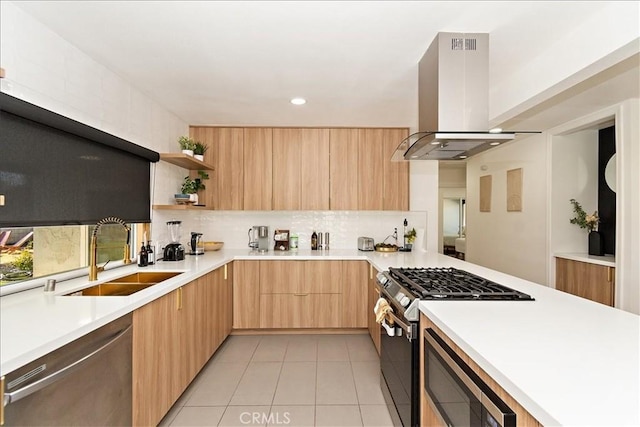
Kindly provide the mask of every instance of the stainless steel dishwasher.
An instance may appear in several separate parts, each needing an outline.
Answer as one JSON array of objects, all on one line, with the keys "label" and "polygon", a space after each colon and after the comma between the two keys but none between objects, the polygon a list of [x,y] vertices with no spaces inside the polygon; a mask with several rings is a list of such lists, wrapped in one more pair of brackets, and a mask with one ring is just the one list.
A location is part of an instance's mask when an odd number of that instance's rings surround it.
[{"label": "stainless steel dishwasher", "polygon": [[5,426],[57,425],[74,426],[117,426],[132,425],[132,323],[130,314],[120,318],[9,374],[4,377],[1,392]]}]

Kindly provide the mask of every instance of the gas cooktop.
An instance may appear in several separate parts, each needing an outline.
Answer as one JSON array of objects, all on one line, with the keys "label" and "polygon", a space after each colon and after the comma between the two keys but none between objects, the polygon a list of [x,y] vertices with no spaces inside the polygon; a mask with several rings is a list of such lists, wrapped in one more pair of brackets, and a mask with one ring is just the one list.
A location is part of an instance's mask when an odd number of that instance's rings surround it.
[{"label": "gas cooktop", "polygon": [[515,290],[465,271],[449,267],[450,268],[389,268],[389,277],[416,298],[426,300],[446,299],[451,300],[534,300],[530,295]]}]

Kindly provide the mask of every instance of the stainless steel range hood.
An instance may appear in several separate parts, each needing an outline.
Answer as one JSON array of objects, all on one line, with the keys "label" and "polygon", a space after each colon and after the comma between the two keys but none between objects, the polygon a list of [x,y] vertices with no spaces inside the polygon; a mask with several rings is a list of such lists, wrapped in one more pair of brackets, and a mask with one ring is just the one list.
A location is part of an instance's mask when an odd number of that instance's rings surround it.
[{"label": "stainless steel range hood", "polygon": [[424,130],[413,134],[400,143],[392,157],[393,161],[410,160],[462,160],[511,140],[519,133],[533,133],[497,130],[490,132],[488,126],[488,93],[489,35],[478,33],[438,33],[419,63],[419,128]]}]

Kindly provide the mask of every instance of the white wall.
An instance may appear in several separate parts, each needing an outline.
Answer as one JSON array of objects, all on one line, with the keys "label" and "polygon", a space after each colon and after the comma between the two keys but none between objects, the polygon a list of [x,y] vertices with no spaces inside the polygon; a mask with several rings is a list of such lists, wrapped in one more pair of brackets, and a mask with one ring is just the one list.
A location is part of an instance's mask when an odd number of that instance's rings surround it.
[{"label": "white wall", "polygon": [[[410,228],[422,229],[426,228],[427,216],[425,212],[411,212],[389,211],[383,212],[359,211],[255,211],[251,212],[217,211],[154,211],[154,221],[157,225],[153,233],[158,243],[165,244],[168,240],[165,222],[171,220],[182,220],[182,243],[187,242],[191,231],[202,232],[204,241],[224,241],[225,248],[248,249],[248,229],[255,225],[268,225],[273,246],[273,233],[276,228],[285,229],[299,236],[299,247],[304,250],[310,249],[310,237],[313,231],[330,233],[330,249],[357,249],[357,237],[362,236],[372,237],[377,244],[383,241],[397,229],[399,246],[403,244],[403,221],[406,217]],[[394,243],[391,239],[387,243]]]},{"label": "white wall", "polygon": [[[544,50],[531,54],[528,61],[515,64],[511,63],[504,57],[513,46],[492,46],[490,63],[500,62],[508,66],[490,69],[490,125],[498,125],[529,108],[542,102],[633,54],[638,52],[640,3],[636,1],[599,2],[599,10],[588,19],[576,23],[560,39],[550,40],[545,45]],[[546,25],[566,25],[566,21],[560,22],[555,21],[563,18],[550,15],[548,21],[534,24],[539,27]],[[568,8],[574,7],[570,2],[566,2]],[[544,38],[544,33],[537,36]]]},{"label": "white wall", "polygon": [[[547,182],[546,150],[545,135],[540,134],[528,137],[471,158],[467,164],[467,194],[466,261],[478,264],[542,284],[546,284],[547,278],[546,236]],[[523,212],[507,212],[506,179],[506,170],[523,168]],[[479,212],[479,177],[486,175],[492,175],[491,212]]]},{"label": "white wall", "polygon": [[[552,161],[551,172],[550,201],[549,205],[550,213],[550,253],[572,252],[585,253],[588,247],[588,232],[569,222],[575,215],[569,199],[576,199],[588,214],[592,213],[597,210],[598,202],[598,129],[596,127],[565,135],[551,136],[551,155]],[[548,278],[550,284],[555,283],[554,274]]]}]

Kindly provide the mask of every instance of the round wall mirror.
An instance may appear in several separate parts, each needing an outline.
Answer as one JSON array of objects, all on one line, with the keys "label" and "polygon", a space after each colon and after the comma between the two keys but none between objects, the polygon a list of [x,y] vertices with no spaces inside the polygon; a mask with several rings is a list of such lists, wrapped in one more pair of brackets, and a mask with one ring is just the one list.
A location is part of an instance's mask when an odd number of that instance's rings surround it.
[{"label": "round wall mirror", "polygon": [[616,154],[614,154],[609,160],[606,165],[604,174],[605,176],[605,180],[610,189],[614,192],[616,192],[617,185],[616,176]]}]

